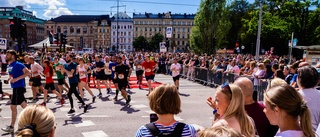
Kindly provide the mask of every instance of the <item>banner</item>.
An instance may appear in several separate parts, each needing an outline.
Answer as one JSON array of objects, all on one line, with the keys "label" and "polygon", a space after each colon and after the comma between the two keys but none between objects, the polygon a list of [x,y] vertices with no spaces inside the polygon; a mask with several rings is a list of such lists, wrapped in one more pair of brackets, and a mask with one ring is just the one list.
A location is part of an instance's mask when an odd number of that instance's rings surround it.
[{"label": "banner", "polygon": [[160,48],[160,52],[167,52],[166,43],[167,42],[160,42],[159,44]]},{"label": "banner", "polygon": [[7,49],[7,40],[4,38],[0,38],[0,49]]},{"label": "banner", "polygon": [[167,27],[166,30],[166,38],[171,38],[172,34],[172,27]]}]

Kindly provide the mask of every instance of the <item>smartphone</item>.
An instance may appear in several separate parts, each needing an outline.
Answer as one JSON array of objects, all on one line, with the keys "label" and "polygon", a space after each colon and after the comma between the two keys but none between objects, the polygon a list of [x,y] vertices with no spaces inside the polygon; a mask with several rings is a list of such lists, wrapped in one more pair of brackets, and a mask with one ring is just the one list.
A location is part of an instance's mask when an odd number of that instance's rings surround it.
[{"label": "smartphone", "polygon": [[154,122],[158,120],[158,118],[157,114],[153,113],[151,113],[150,116],[150,123]]}]

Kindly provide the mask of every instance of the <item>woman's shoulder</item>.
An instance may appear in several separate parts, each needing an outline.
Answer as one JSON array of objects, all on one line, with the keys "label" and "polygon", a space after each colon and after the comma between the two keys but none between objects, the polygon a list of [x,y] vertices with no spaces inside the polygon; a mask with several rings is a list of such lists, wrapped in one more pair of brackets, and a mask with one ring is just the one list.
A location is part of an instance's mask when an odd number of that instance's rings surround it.
[{"label": "woman's shoulder", "polygon": [[[197,133],[196,129],[191,125],[189,124],[185,124],[185,125],[182,132],[182,137],[195,137]],[[172,124],[167,126],[161,124],[155,123],[154,123],[157,128],[158,128],[160,132],[173,132],[175,128],[178,124],[180,122],[176,122]],[[136,137],[152,137],[151,133],[147,127],[145,126],[147,125],[142,125],[144,126],[141,126],[138,130],[136,134]]]}]

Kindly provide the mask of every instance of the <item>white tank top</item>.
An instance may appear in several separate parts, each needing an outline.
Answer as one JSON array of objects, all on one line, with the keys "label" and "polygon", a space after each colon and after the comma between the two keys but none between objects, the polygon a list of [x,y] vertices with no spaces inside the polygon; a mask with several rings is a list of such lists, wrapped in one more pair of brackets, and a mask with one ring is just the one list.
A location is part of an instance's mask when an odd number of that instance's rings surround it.
[{"label": "white tank top", "polygon": [[86,71],[85,66],[84,64],[81,68],[80,65],[78,65],[79,69],[79,77],[80,79],[87,78],[87,69]]},{"label": "white tank top", "polygon": [[106,69],[105,70],[105,74],[107,75],[111,75],[112,72],[111,71],[109,68],[110,62],[105,62]]}]

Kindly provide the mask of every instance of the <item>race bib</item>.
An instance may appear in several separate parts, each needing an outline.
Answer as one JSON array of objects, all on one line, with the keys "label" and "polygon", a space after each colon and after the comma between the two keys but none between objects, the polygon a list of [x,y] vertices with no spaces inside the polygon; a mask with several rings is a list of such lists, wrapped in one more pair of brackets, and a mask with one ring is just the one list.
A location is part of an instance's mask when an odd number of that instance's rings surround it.
[{"label": "race bib", "polygon": [[151,69],[147,69],[144,71],[148,72],[151,72]]},{"label": "race bib", "polygon": [[8,67],[8,72],[10,75],[12,71],[12,67]]},{"label": "race bib", "polygon": [[122,74],[118,74],[118,78],[120,79],[124,79],[124,75]]},{"label": "race bib", "polygon": [[115,71],[115,68],[117,67],[113,66],[112,69],[112,71]]},{"label": "race bib", "polygon": [[142,66],[140,65],[138,65],[137,68],[142,69]]},{"label": "race bib", "polygon": [[108,69],[105,69],[105,74],[109,74],[110,76],[111,72],[109,69]]}]

